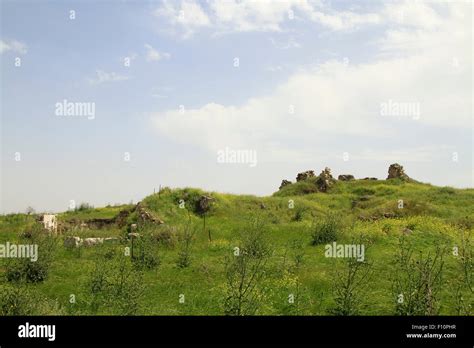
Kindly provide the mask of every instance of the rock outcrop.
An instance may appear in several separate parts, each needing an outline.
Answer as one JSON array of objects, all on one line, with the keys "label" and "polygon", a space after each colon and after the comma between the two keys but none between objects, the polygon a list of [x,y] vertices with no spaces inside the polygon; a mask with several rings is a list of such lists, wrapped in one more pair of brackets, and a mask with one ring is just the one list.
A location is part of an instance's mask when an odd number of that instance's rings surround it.
[{"label": "rock outcrop", "polygon": [[339,175],[338,178],[339,181],[348,181],[353,180],[355,179],[353,175],[347,174],[343,175]]},{"label": "rock outcrop", "polygon": [[307,179],[315,176],[314,171],[312,170],[307,170],[309,171],[302,172],[297,174],[296,180],[297,182],[307,180]]},{"label": "rock outcrop", "polygon": [[397,163],[393,164],[391,164],[388,170],[388,175],[387,179],[400,178],[398,179],[407,180],[409,179],[408,175],[406,175],[403,168],[404,167]]},{"label": "rock outcrop", "polygon": [[282,180],[281,184],[279,188],[280,191],[283,187],[284,187],[291,184],[292,182],[288,180]]},{"label": "rock outcrop", "polygon": [[153,216],[150,212],[145,209],[141,203],[140,201],[136,206],[136,209],[138,216],[140,222],[150,222],[156,224],[163,224],[164,222],[160,219]]},{"label": "rock outcrop", "polygon": [[211,196],[202,195],[199,199],[197,209],[199,213],[199,214],[203,214],[209,211],[211,204],[214,199],[215,198],[209,197]]},{"label": "rock outcrop", "polygon": [[320,192],[327,192],[327,190],[331,187],[332,187],[336,180],[333,177],[329,168],[327,166],[321,173],[316,181],[316,184]]}]

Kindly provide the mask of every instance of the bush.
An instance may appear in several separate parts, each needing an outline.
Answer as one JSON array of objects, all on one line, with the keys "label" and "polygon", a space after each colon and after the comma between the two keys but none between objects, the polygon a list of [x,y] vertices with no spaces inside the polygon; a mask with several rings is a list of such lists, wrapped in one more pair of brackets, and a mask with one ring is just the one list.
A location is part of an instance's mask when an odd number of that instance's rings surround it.
[{"label": "bush", "polygon": [[6,266],[5,275],[8,282],[18,282],[23,281],[33,283],[42,282],[47,278],[52,259],[56,241],[53,237],[46,235],[34,235],[28,242],[28,244],[36,244],[38,247],[38,257],[36,261],[32,261],[27,258],[8,259]]},{"label": "bush", "polygon": [[442,276],[444,264],[443,258],[445,251],[438,246],[433,254],[428,253],[425,257],[420,251],[418,257],[414,257],[412,247],[403,236],[399,243],[399,252],[395,262],[397,266],[396,277],[393,283],[393,290],[397,300],[395,307],[396,314],[401,315],[437,315],[439,311],[439,302],[438,295],[442,282]]},{"label": "bush", "polygon": [[177,240],[177,233],[176,228],[168,226],[169,225],[163,225],[165,226],[160,226],[158,232],[157,232],[153,234],[153,241],[168,248],[173,248],[176,246]]},{"label": "bush", "polygon": [[90,275],[87,284],[87,290],[91,297],[90,304],[92,312],[96,313],[118,315],[135,315],[141,310],[140,301],[143,296],[144,291],[143,278],[143,272],[135,267],[133,267],[130,258],[120,253],[112,259],[106,259],[101,255],[97,256],[94,269]]},{"label": "bush", "polygon": [[337,218],[335,214],[328,214],[323,220],[313,223],[311,237],[311,244],[314,245],[329,243],[337,240],[340,235],[341,224]]},{"label": "bush", "polygon": [[[370,288],[370,281],[373,274],[372,268],[372,264],[365,259],[361,262],[354,257],[349,257],[343,260],[343,267],[338,269],[336,266],[334,276],[332,282],[332,291],[334,299],[334,305],[329,308],[328,312],[333,315],[342,316],[361,315],[364,304],[364,299],[367,298],[367,292]],[[365,252],[367,252],[368,245],[366,236],[361,235],[352,239],[351,244],[366,245]]]},{"label": "bush", "polygon": [[13,316],[36,315],[66,315],[62,306],[55,300],[43,297],[29,290],[22,284],[11,285],[10,283],[5,285],[0,285],[0,316]]},{"label": "bush", "polygon": [[154,240],[154,232],[156,228],[153,224],[147,224],[140,227],[140,237],[133,240],[134,246],[133,259],[134,263],[138,268],[153,269],[159,266],[160,260],[158,253],[158,248]]},{"label": "bush", "polygon": [[23,286],[2,285],[0,288],[0,316],[10,316],[29,315],[33,314],[34,307],[34,303],[31,299],[30,295]]},{"label": "bush", "polygon": [[195,232],[195,228],[189,224],[188,224],[183,227],[182,231],[179,236],[179,241],[180,249],[178,253],[178,258],[176,263],[179,268],[184,268],[188,267],[191,263],[191,258],[190,254],[192,243],[194,239]]},{"label": "bush", "polygon": [[226,296],[224,302],[224,310],[226,315],[255,315],[264,300],[264,294],[266,290],[263,284],[263,281],[267,272],[267,265],[268,258],[271,253],[271,248],[265,237],[266,232],[264,224],[256,218],[250,225],[243,229],[240,234],[241,239],[239,251],[231,256],[226,258],[225,262],[226,274]]},{"label": "bush", "polygon": [[247,223],[243,229],[239,233],[241,241],[241,245],[240,250],[244,253],[257,258],[262,258],[268,256],[271,252],[270,245],[269,247],[268,237],[265,224],[261,219],[255,218]]},{"label": "bush", "polygon": [[293,218],[292,217],[292,221],[299,221],[303,220],[303,218],[304,214],[307,209],[306,207],[298,206],[295,210],[295,214]]},{"label": "bush", "polygon": [[74,211],[86,211],[94,209],[94,207],[88,203],[84,202],[83,202],[77,207],[75,207]]}]

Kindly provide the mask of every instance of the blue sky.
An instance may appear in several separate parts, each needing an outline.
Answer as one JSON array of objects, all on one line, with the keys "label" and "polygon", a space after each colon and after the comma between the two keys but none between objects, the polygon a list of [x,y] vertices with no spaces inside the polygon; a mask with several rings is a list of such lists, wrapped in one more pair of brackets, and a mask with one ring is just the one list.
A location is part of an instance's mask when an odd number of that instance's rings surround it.
[{"label": "blue sky", "polygon": [[[2,144],[1,212],[22,211],[29,205],[38,210],[62,211],[67,209],[71,200],[99,205],[141,199],[160,185],[176,187],[193,186],[210,190],[263,195],[272,194],[284,178],[293,180],[297,172],[309,169],[319,172],[326,166],[332,167],[334,175],[352,173],[357,177],[374,176],[385,178],[390,163],[400,162],[412,178],[442,186],[472,187],[472,5],[468,2],[334,2],[303,0],[275,1],[174,1],[1,1],[1,78]],[[256,152],[258,159],[257,167],[239,163],[217,163],[215,154],[225,148]],[[95,104],[95,117],[55,115],[55,104],[64,101]],[[416,105],[420,114],[399,115],[395,109],[387,115],[381,115],[381,106],[390,102],[397,106]],[[21,58],[21,66],[14,66],[17,58]],[[128,56],[130,65],[123,64]]]}]

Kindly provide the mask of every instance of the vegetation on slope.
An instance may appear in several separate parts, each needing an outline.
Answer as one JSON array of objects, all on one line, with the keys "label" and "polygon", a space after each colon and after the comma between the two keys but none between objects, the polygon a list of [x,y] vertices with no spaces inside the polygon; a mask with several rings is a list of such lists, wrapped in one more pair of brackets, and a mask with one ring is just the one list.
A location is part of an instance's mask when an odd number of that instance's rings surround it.
[{"label": "vegetation on slope", "polygon": [[[211,315],[303,315],[472,314],[474,299],[472,288],[472,234],[474,219],[474,190],[449,188],[396,179],[337,181],[325,194],[314,190],[314,177],[283,187],[270,197],[262,197],[204,192],[198,189],[165,189],[144,199],[141,204],[153,217],[163,220],[164,224],[142,223],[138,212],[132,206],[97,208],[59,214],[60,222],[116,217],[124,209],[131,210],[123,227],[112,225],[102,228],[69,229],[62,235],[48,237],[56,243],[45,266],[45,278],[37,282],[7,279],[12,267],[8,259],[0,259],[0,314],[80,314]],[[0,217],[0,243],[29,243],[36,222],[32,216],[15,214]],[[333,243],[365,245],[365,257],[362,263],[352,258],[326,257],[326,245]],[[65,248],[62,243],[66,236],[120,238],[118,242],[91,247]],[[202,196],[212,197],[210,208],[204,212],[198,207]],[[136,223],[140,238],[131,238],[128,234]]]}]

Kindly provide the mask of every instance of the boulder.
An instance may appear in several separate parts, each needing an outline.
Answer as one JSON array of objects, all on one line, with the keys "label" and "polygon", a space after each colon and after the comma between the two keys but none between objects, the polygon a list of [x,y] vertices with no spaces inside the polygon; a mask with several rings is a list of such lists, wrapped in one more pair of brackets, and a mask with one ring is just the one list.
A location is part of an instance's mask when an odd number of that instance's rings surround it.
[{"label": "boulder", "polygon": [[379,180],[375,177],[366,177],[361,180]]},{"label": "boulder", "polygon": [[211,204],[214,199],[215,198],[209,197],[211,196],[202,195],[199,200],[198,205],[198,210],[200,214],[203,214],[209,211]]},{"label": "boulder", "polygon": [[279,190],[280,190],[284,187],[288,185],[292,184],[292,182],[288,180],[284,180],[286,179],[282,180],[281,185],[280,184]]},{"label": "boulder", "polygon": [[345,174],[343,175],[339,175],[338,178],[339,181],[347,181],[354,180],[354,176],[349,174]]},{"label": "boulder", "polygon": [[307,180],[307,179],[315,176],[314,171],[310,170],[303,172],[297,174],[296,180],[297,182]]},{"label": "boulder", "polygon": [[103,244],[104,238],[85,238],[83,242],[83,245],[86,247],[98,245]]},{"label": "boulder", "polygon": [[331,174],[331,171],[327,166],[321,173],[316,181],[316,184],[320,192],[327,192],[327,190],[331,187],[332,187],[336,180],[335,180]]},{"label": "boulder", "polygon": [[119,238],[115,237],[107,237],[105,238],[104,238],[103,242],[105,243],[112,244],[117,243],[119,242]]},{"label": "boulder", "polygon": [[404,167],[397,163],[393,164],[391,164],[388,170],[388,175],[387,179],[400,178],[398,179],[407,180],[409,179],[408,175],[406,175],[403,168]]}]

